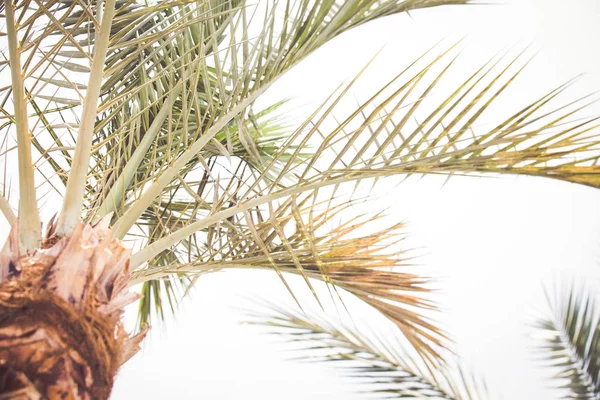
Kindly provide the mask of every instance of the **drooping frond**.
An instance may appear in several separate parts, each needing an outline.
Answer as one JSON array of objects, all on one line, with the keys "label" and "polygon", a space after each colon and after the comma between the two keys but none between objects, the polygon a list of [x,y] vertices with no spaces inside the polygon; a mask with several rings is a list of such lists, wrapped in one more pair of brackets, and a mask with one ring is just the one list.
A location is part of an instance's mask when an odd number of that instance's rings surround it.
[{"label": "drooping frond", "polygon": [[[285,274],[290,273],[302,276],[315,296],[319,298],[311,282],[315,279],[349,292],[381,312],[397,325],[410,342],[425,355],[437,356],[438,349],[446,344],[445,336],[428,317],[420,315],[422,310],[435,308],[427,298],[427,279],[407,271],[411,257],[400,246],[404,236],[401,223],[381,230],[382,215],[344,217],[345,221],[336,226],[335,221],[352,209],[356,202],[343,202],[317,201],[316,193],[310,196],[295,196],[280,204],[270,204],[265,207],[258,207],[203,230],[188,240],[177,250],[162,253],[144,268],[136,271],[132,283],[187,275],[193,277],[203,273],[232,269],[274,269],[287,286]],[[206,208],[219,207],[228,196],[215,197],[215,202],[206,204]],[[218,182],[226,187],[234,185]],[[183,218],[189,218],[183,210]]]},{"label": "drooping frond", "polygon": [[566,294],[557,290],[555,296],[547,295],[552,314],[537,321],[536,326],[541,340],[539,348],[541,356],[557,371],[553,379],[555,386],[564,390],[562,399],[600,399],[600,315],[597,304],[597,298],[580,285],[572,285]]},{"label": "drooping frond", "polygon": [[326,362],[341,367],[356,385],[364,386],[361,392],[368,394],[365,398],[389,399],[394,398],[415,398],[465,400],[485,399],[489,397],[484,384],[466,371],[457,362],[448,360],[445,364],[431,364],[403,348],[398,337],[387,338],[334,322],[331,318],[320,318],[314,315],[308,316],[272,305],[263,313],[252,313],[248,322],[266,327],[269,333],[283,336],[298,346],[302,353],[297,359],[314,362]]}]

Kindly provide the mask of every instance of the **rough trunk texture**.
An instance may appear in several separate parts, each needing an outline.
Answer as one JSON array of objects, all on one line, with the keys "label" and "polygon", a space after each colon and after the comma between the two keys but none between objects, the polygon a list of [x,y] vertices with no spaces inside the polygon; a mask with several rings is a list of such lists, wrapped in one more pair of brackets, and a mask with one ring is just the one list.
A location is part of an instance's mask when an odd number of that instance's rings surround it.
[{"label": "rough trunk texture", "polygon": [[79,224],[69,236],[57,239],[54,234],[54,223],[50,223],[43,248],[32,254],[20,254],[17,223],[13,226],[11,234],[0,255],[0,399],[108,399],[115,375],[119,367],[138,351],[144,333],[131,337],[125,331],[121,322],[124,306],[136,300],[138,296],[128,291],[130,252],[113,238],[105,220],[94,226]]}]

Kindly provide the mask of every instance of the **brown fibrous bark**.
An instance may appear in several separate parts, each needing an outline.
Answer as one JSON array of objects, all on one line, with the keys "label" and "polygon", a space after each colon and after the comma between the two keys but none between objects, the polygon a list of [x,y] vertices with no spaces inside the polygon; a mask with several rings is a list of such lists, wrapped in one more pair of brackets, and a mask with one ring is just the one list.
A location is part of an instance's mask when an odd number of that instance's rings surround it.
[{"label": "brown fibrous bark", "polygon": [[55,238],[54,223],[50,223],[42,248],[31,254],[21,254],[16,223],[13,227],[9,239],[0,253],[0,399],[108,399],[118,368],[138,351],[144,332],[131,337],[126,333],[121,321],[124,307],[137,299],[138,295],[128,291],[130,251],[113,237],[106,220],[96,225],[79,224],[68,237]]}]

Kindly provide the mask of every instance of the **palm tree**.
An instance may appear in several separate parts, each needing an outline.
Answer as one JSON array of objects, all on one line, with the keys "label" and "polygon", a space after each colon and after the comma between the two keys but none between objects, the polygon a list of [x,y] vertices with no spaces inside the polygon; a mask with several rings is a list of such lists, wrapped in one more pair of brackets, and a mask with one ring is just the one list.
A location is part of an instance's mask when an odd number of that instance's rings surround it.
[{"label": "palm tree", "polygon": [[[394,269],[407,261],[394,247],[403,237],[398,224],[364,233],[379,214],[347,217],[353,191],[360,185],[375,184],[387,176],[398,175],[506,173],[546,177],[599,187],[597,120],[574,117],[585,105],[584,100],[553,107],[553,101],[570,83],[554,89],[485,132],[474,128],[484,112],[524,68],[520,58],[495,57],[477,69],[437,104],[427,104],[428,97],[454,63],[453,46],[435,55],[428,51],[347,116],[336,118],[337,106],[359,77],[337,90],[303,123],[290,127],[280,117],[281,103],[258,109],[257,100],[280,77],[329,40],[354,27],[389,15],[435,6],[465,4],[467,0],[262,1],[257,4],[236,0],[171,0],[143,3],[111,0],[101,1],[27,1],[3,3],[7,49],[2,68],[10,72],[11,84],[1,88],[5,165],[14,161],[19,173],[18,217],[14,212],[6,185],[0,200],[0,210],[13,227],[0,257],[0,392],[4,398],[108,398],[117,369],[137,351],[153,311],[185,291],[203,274],[230,269],[274,269],[285,285],[288,272],[302,276],[317,298],[311,282],[316,279],[357,296],[392,320],[426,363],[436,362],[448,338],[424,312],[435,307],[427,300],[427,279]],[[139,297],[128,288],[141,283],[140,332],[130,337],[120,322],[124,307]],[[49,209],[60,200],[60,211],[46,222],[43,235],[38,202],[44,199]],[[335,214],[344,215],[345,223],[330,229]]]}]

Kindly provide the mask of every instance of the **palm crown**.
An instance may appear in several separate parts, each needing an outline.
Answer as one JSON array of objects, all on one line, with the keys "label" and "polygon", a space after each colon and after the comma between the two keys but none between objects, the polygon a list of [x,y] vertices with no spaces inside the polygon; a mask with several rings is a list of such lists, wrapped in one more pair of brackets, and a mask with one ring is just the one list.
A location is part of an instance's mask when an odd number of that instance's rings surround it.
[{"label": "palm crown", "polygon": [[[432,174],[455,175],[490,173],[521,174],[551,178],[599,187],[597,120],[576,117],[587,101],[556,104],[556,99],[571,82],[554,89],[483,132],[475,127],[490,105],[523,70],[522,57],[497,56],[477,68],[433,105],[427,99],[455,62],[454,48],[427,51],[348,115],[338,115],[338,105],[351,90],[359,76],[332,94],[302,124],[289,124],[281,113],[283,101],[258,109],[256,102],[280,76],[328,41],[354,27],[396,13],[437,6],[467,4],[467,0],[262,1],[255,4],[240,1],[170,1],[142,3],[108,0],[103,2],[27,1],[3,4],[6,26],[5,70],[12,83],[2,89],[4,124],[5,136],[3,157],[17,158],[19,169],[19,211],[17,219],[8,196],[0,197],[0,209],[13,228],[5,270],[5,280],[17,279],[9,267],[15,258],[51,253],[51,246],[92,236],[79,222],[107,230],[98,237],[130,240],[134,250],[128,262],[128,285],[142,284],[139,319],[143,329],[156,308],[159,314],[203,274],[228,269],[273,269],[287,287],[286,274],[302,275],[318,302],[319,296],[310,281],[322,280],[359,298],[392,320],[422,360],[414,367],[331,327],[321,329],[330,338],[327,346],[348,346],[348,354],[380,354],[368,359],[365,375],[396,367],[444,398],[458,398],[470,384],[454,387],[443,372],[422,372],[436,365],[449,340],[423,311],[436,308],[427,298],[427,279],[396,268],[407,263],[408,257],[397,250],[404,233],[400,224],[381,227],[380,214],[349,215],[357,185],[376,185],[383,177]],[[42,236],[38,204],[40,194],[62,198],[62,208]],[[112,282],[104,295],[116,311],[131,299],[117,301]],[[301,317],[285,314],[285,319],[303,325]],[[337,215],[344,217],[341,225],[332,224]]]}]

